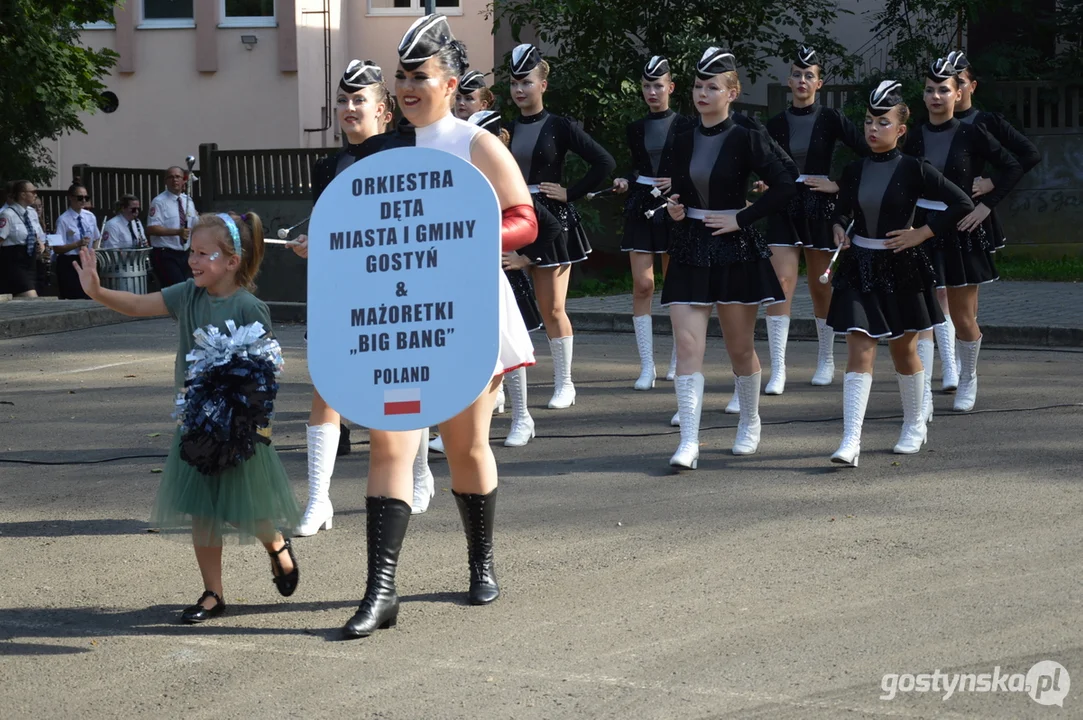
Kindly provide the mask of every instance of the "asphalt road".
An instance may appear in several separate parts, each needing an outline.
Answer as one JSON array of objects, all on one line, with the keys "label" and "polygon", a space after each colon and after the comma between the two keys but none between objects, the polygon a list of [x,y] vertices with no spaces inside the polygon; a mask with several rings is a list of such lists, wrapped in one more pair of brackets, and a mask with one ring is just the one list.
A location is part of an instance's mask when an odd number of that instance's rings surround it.
[{"label": "asphalt road", "polygon": [[[339,462],[332,488],[336,529],[297,543],[303,579],[289,601],[275,594],[265,553],[258,546],[227,547],[225,558],[227,617],[198,628],[175,624],[177,612],[203,590],[190,547],[147,532],[146,521],[169,439],[174,327],[158,320],[0,342],[0,713],[5,718],[276,718],[280,717],[531,718],[1083,717],[1083,593],[1081,589],[1083,406],[1083,386],[1080,353],[983,348],[979,413],[958,417],[940,394],[928,449],[917,456],[893,456],[901,404],[885,348],[878,362],[859,470],[835,468],[827,459],[840,440],[841,386],[810,387],[814,343],[792,343],[787,394],[762,402],[763,438],[759,455],[739,459],[729,454],[736,418],[722,414],[732,384],[719,340],[712,339],[700,470],[676,475],[666,465],[678,439],[667,423],[675,404],[669,382],[643,394],[630,390],[638,368],[631,335],[581,335],[574,346],[578,404],[567,412],[544,409],[552,386],[548,350],[530,374],[539,437],[525,449],[496,448],[501,471],[496,560],[505,596],[489,608],[466,607],[465,544],[442,459],[433,458],[439,491],[428,514],[412,519],[397,584],[404,601],[398,628],[352,643],[331,642],[364,591],[364,434],[355,429],[355,452]],[[1024,692],[901,692],[884,701],[885,674],[1024,672],[1043,659],[1059,662],[1076,683],[1062,676],[1043,699],[1063,696],[1063,708],[1041,706]],[[275,437],[299,498],[304,498],[304,428],[310,396],[299,327],[280,327],[287,358]],[[668,362],[669,341],[658,339],[658,361]],[[507,415],[494,420],[494,438],[508,427]]]}]

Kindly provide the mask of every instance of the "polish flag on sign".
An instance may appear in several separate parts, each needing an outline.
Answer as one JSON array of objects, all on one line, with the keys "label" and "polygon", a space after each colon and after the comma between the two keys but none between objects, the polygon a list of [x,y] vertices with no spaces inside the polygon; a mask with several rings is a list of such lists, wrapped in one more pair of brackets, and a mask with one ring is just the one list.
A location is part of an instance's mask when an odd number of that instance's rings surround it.
[{"label": "polish flag on sign", "polygon": [[411,388],[407,389],[384,390],[384,415],[405,415],[421,413],[421,388]]}]

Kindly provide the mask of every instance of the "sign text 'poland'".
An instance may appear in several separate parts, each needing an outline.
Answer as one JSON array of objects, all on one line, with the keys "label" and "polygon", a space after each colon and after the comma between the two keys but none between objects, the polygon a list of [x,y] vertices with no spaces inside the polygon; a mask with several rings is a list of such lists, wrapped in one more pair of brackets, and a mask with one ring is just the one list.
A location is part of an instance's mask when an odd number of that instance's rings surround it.
[{"label": "sign text 'poland'", "polygon": [[310,220],[308,275],[308,361],[313,383],[328,404],[354,423],[379,430],[410,430],[435,425],[460,413],[478,397],[492,377],[499,353],[500,210],[495,192],[481,172],[464,160],[446,152],[424,148],[400,148],[373,154],[341,172],[321,195]]}]

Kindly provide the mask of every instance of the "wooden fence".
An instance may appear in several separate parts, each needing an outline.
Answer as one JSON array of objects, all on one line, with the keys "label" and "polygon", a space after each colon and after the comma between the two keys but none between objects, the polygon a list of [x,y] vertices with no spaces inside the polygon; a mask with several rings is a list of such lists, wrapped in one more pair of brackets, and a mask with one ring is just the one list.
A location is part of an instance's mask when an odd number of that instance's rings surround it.
[{"label": "wooden fence", "polygon": [[249,202],[260,200],[306,200],[311,198],[313,169],[317,160],[336,152],[336,148],[256,150],[218,150],[217,144],[201,144],[200,149],[200,192],[203,205],[209,206],[218,201]]},{"label": "wooden fence", "polygon": [[[1018,128],[1028,135],[1058,135],[1083,133],[1083,108],[1080,101],[1082,83],[1028,81],[1003,82],[979,83],[975,98],[977,106],[1002,113]],[[819,94],[819,101],[826,107],[843,108],[855,92],[864,95],[868,88],[858,85],[825,85]],[[768,118],[788,108],[790,100],[789,87],[779,84],[773,84],[768,87]]]},{"label": "wooden fence", "polygon": [[37,192],[38,199],[42,201],[43,207],[43,211],[42,215],[39,219],[43,228],[47,233],[51,233],[55,228],[57,219],[68,209],[68,194],[67,190],[45,190],[39,189]]},{"label": "wooden fence", "polygon": [[91,198],[94,213],[100,223],[115,214],[115,205],[123,194],[132,194],[140,199],[142,208],[141,219],[146,222],[150,204],[154,197],[164,190],[164,169],[99,167],[87,165],[73,165],[72,170],[73,177],[79,179],[86,188]]}]

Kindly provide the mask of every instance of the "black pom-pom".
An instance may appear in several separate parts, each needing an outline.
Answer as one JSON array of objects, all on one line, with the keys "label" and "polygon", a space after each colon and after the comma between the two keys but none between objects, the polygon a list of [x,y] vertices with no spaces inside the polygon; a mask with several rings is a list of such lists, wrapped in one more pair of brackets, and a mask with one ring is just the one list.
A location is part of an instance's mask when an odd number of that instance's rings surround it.
[{"label": "black pom-pom", "polygon": [[278,389],[274,364],[268,360],[236,355],[227,363],[213,367],[186,383],[185,408],[180,449],[181,458],[205,475],[215,476],[250,459],[255,453],[257,443],[269,444],[270,440],[258,431],[269,426]]}]

